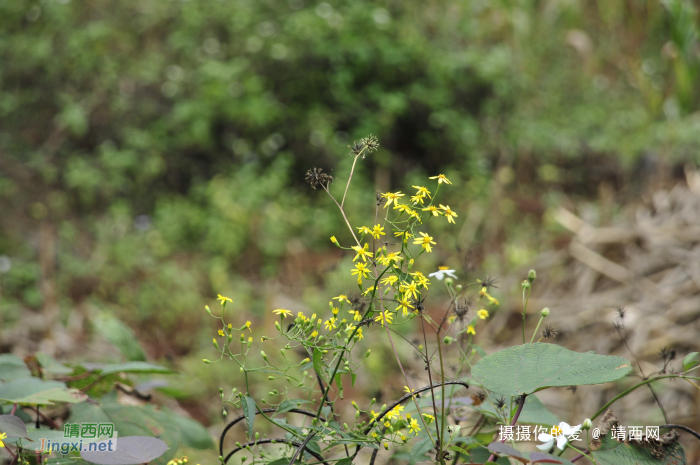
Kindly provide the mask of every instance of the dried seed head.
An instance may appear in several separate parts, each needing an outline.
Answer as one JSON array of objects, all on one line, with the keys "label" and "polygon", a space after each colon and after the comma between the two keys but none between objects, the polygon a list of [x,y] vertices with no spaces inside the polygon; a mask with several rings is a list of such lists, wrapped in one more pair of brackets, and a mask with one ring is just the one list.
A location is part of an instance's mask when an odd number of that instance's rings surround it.
[{"label": "dried seed head", "polygon": [[623,307],[618,307],[616,310],[619,319],[622,320],[624,319],[626,313],[626,309]]},{"label": "dried seed head", "polygon": [[306,182],[310,184],[313,189],[315,189],[319,186],[323,187],[327,187],[329,183],[333,181],[333,177],[325,173],[323,173],[321,168],[313,168],[308,170],[305,178]]},{"label": "dried seed head", "polygon": [[550,325],[546,325],[543,329],[541,333],[544,338],[554,338],[557,336],[558,332],[555,328]]}]

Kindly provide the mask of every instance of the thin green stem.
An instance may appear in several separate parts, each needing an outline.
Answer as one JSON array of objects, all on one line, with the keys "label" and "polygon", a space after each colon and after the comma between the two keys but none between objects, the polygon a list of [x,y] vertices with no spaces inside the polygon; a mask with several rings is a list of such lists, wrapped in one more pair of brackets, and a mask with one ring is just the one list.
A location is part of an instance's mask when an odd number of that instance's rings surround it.
[{"label": "thin green stem", "polygon": [[534,339],[541,324],[544,318],[545,317],[541,316],[535,329],[532,336],[530,343],[533,343]]},{"label": "thin green stem", "polygon": [[676,375],[666,375],[648,379],[633,386],[619,394],[607,403],[592,416],[591,419],[592,420],[607,410],[608,407],[616,401],[630,393],[639,387],[643,386],[652,382],[655,381],[666,378],[683,378],[682,376]]}]

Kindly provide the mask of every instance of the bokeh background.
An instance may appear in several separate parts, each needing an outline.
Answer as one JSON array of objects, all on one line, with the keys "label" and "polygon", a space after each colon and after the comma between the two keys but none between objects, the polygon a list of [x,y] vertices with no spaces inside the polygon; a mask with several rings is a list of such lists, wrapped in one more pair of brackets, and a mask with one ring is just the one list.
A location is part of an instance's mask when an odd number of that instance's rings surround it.
[{"label": "bokeh background", "polygon": [[[535,266],[549,285],[534,291],[534,305],[562,307],[560,343],[573,350],[595,350],[632,357],[608,326],[615,307],[631,305],[637,355],[658,370],[660,346],[676,347],[681,355],[697,348],[699,308],[696,285],[648,303],[632,282],[641,275],[658,283],[659,267],[635,268],[640,256],[668,256],[662,244],[629,236],[595,243],[593,259],[571,245],[586,227],[640,231],[639,207],[668,230],[692,224],[697,189],[695,169],[700,153],[700,57],[698,8],[690,0],[634,1],[523,0],[397,1],[227,0],[31,0],[0,3],[0,351],[26,356],[42,350],[63,361],[110,361],[143,358],[169,366],[181,373],[162,402],[189,414],[216,433],[222,426],[218,389],[240,385],[232,366],[204,366],[216,328],[203,309],[219,293],[233,297],[233,323],[252,320],[255,338],[273,329],[272,308],[325,311],[329,297],[352,292],[354,281],[348,272],[351,257],[332,246],[330,235],[347,244],[350,236],[328,196],[303,182],[307,169],[318,166],[335,177],[334,192],[342,192],[352,160],[347,145],[371,133],[378,137],[382,148],[359,163],[346,206],[352,223],[372,225],[375,189],[411,191],[410,185],[428,185],[427,177],[444,172],[453,183],[442,199],[460,214],[456,225],[430,223],[439,246],[421,265],[426,274],[440,265],[452,266],[464,280],[491,275],[500,278],[498,315],[483,329],[481,345],[494,348],[517,342],[520,299],[518,284],[528,269]],[[604,399],[579,393],[580,400],[542,399],[570,422],[604,404]],[[378,396],[397,372],[377,359],[357,395]],[[690,422],[700,410],[698,393],[667,391],[667,402],[676,406],[676,422]],[[588,323],[575,319],[577,302],[627,280],[628,292],[590,301]],[[690,299],[678,320],[664,315],[678,294]],[[647,422],[660,420],[646,391],[647,411],[635,413]],[[698,231],[679,245],[671,251],[694,250]],[[427,305],[443,308],[445,295],[436,289]],[[620,276],[597,256],[618,264],[633,274]],[[652,314],[662,334],[649,334]]]}]

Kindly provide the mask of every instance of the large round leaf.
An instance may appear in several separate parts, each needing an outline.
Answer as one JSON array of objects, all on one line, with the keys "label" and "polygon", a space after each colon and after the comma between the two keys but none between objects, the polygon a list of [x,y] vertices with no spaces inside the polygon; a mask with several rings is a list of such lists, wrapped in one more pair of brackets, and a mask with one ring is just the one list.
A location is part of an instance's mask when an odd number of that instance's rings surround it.
[{"label": "large round leaf", "polygon": [[626,359],[614,356],[598,355],[592,352],[584,353],[577,353],[555,344],[536,343],[515,346],[484,357],[473,368],[472,375],[483,387],[495,393],[512,396],[530,394],[549,387],[600,384],[620,379],[631,371],[630,363]]},{"label": "large round leaf", "polygon": [[684,465],[687,463],[683,447],[677,442],[663,446],[659,446],[656,458],[652,453],[651,446],[643,446],[637,441],[633,440],[626,442],[620,442],[612,438],[612,434],[608,433],[600,439],[601,445],[595,450],[591,451],[591,453],[599,465]]}]

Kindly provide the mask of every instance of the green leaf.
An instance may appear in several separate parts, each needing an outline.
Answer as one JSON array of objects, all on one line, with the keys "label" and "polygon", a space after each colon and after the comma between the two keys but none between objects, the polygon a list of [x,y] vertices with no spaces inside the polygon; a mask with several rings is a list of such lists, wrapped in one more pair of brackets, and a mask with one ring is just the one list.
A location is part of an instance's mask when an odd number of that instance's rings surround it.
[{"label": "green leaf", "polygon": [[15,379],[4,384],[0,384],[0,401],[23,404],[47,405],[56,402],[78,403],[83,401],[88,397],[76,389],[70,389],[62,382],[51,380],[47,381],[32,377]]},{"label": "green leaf", "polygon": [[172,374],[176,372],[164,367],[140,361],[135,361],[119,364],[113,364],[105,365],[101,373],[102,376],[115,373],[149,373]]},{"label": "green leaf", "polygon": [[612,434],[609,433],[600,439],[600,445],[597,450],[592,450],[591,453],[596,461],[600,465],[682,465],[686,464],[685,454],[682,446],[677,442],[667,446],[661,446],[660,451],[663,454],[661,458],[653,457],[651,448],[643,447],[636,444],[636,441],[620,442],[612,438]]},{"label": "green leaf", "polygon": [[5,433],[7,437],[16,438],[28,438],[28,434],[27,429],[25,423],[21,419],[14,415],[0,415],[0,432]]},{"label": "green leaf", "polygon": [[348,457],[346,457],[336,462],[336,465],[350,465],[353,463],[352,458]]},{"label": "green leaf", "polygon": [[118,348],[127,359],[131,361],[144,361],[146,360],[144,351],[133,330],[120,320],[108,313],[100,313],[95,319],[95,328],[98,333],[108,341]]},{"label": "green leaf", "polygon": [[[549,425],[547,426],[557,425],[560,421],[555,415],[548,411],[536,395],[529,395],[526,399],[523,409],[518,419],[518,424]],[[472,406],[473,409],[489,415],[494,418],[498,418],[495,407],[486,401],[478,406]],[[517,406],[517,401],[513,404]]]},{"label": "green leaf", "polygon": [[77,405],[72,408],[68,423],[106,422],[114,424],[114,429],[120,439],[127,436],[144,436],[155,437],[164,441],[168,446],[168,452],[148,464],[152,465],[166,465],[168,461],[174,457],[180,445],[180,437],[188,433],[182,430],[172,421],[172,417],[167,413],[155,409],[153,405],[136,406],[119,404],[116,400],[116,396],[110,394],[102,398],[97,406],[86,402]]},{"label": "green leaf", "polygon": [[277,410],[276,414],[287,412],[295,408],[297,408],[306,403],[310,403],[310,401],[302,399],[287,399],[280,403]]},{"label": "green leaf", "polygon": [[313,364],[314,363],[310,361],[300,367],[298,371],[298,372],[302,372],[314,366]]},{"label": "green leaf", "polygon": [[339,390],[342,391],[343,389],[342,381],[340,372],[335,375],[335,381],[337,385]]},{"label": "green leaf", "polygon": [[318,375],[325,381],[326,377],[323,376],[324,370],[323,372],[322,353],[319,349],[315,348],[313,354],[313,358],[312,360],[313,366]]},{"label": "green leaf", "polygon": [[351,387],[354,387],[355,381],[356,383],[357,374],[355,373],[351,373]]},{"label": "green leaf", "polygon": [[50,374],[59,375],[66,375],[72,373],[73,369],[62,364],[48,354],[41,352],[37,352],[36,357],[38,362],[42,367],[43,371]]},{"label": "green leaf", "polygon": [[416,442],[415,443],[410,453],[410,457],[408,465],[415,465],[419,461],[425,460],[425,453],[433,449],[433,444],[429,436],[427,436],[422,439]]},{"label": "green leaf", "polygon": [[549,387],[599,384],[617,380],[628,374],[632,369],[628,361],[622,357],[598,355],[593,353],[577,353],[555,344],[535,343],[515,346],[484,357],[473,368],[472,375],[483,387],[495,393],[510,396],[519,396],[523,394],[531,394]]},{"label": "green leaf", "polygon": [[162,410],[163,414],[168,416],[171,422],[177,426],[180,432],[180,443],[185,446],[200,450],[213,449],[214,445],[212,438],[207,429],[194,419],[180,415],[168,410]]},{"label": "green leaf", "polygon": [[22,359],[14,354],[0,354],[0,381],[5,381],[19,378],[30,377],[31,373]]},{"label": "green leaf", "polygon": [[690,352],[683,360],[683,372],[687,371],[700,363],[699,361],[693,359],[698,356],[699,352]]},{"label": "green leaf", "polygon": [[[495,462],[487,462],[487,461],[491,454],[491,451],[486,448],[482,446],[477,446],[470,454],[470,458],[473,463],[493,463]],[[498,457],[495,463],[499,465],[511,465],[509,460],[505,457]]]},{"label": "green leaf", "polygon": [[254,435],[254,424],[257,408],[256,404],[253,398],[247,394],[241,399],[241,403],[244,414],[248,428],[249,440],[253,441]]},{"label": "green leaf", "polygon": [[[462,448],[454,445],[452,445],[447,448],[449,449],[464,455],[469,456],[469,454],[468,450]],[[470,448],[477,447],[477,444],[469,445],[472,447]]]}]

